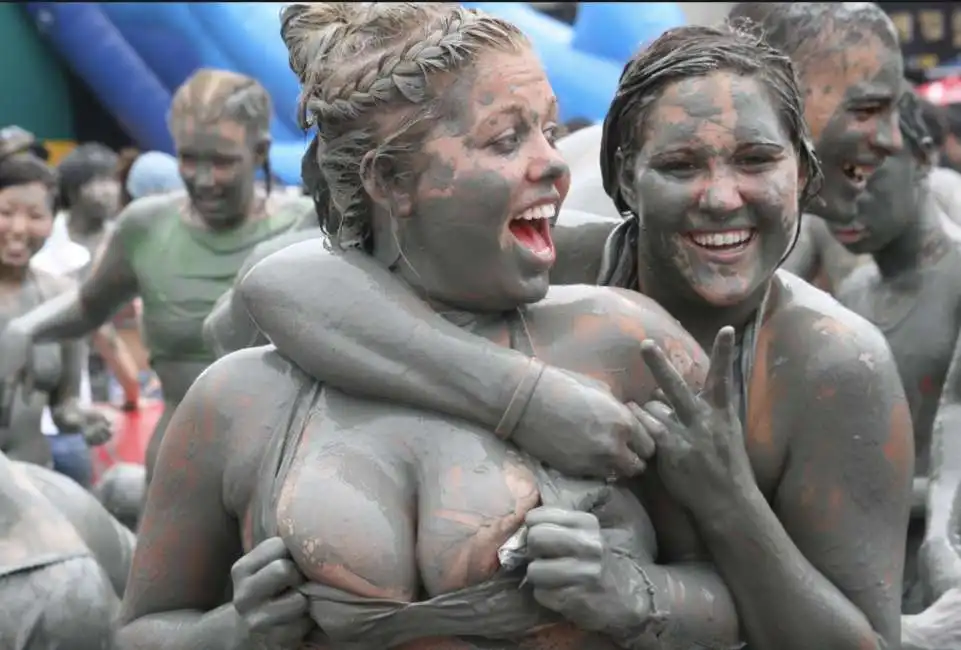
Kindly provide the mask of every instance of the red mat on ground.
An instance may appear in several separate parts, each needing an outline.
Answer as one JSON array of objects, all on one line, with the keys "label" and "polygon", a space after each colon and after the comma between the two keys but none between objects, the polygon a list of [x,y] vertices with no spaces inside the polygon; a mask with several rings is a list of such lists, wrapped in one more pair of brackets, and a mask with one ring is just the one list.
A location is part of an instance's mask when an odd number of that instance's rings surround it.
[{"label": "red mat on ground", "polygon": [[93,448],[93,459],[94,481],[110,467],[119,462],[143,464],[148,443],[155,426],[163,411],[163,402],[158,400],[143,400],[139,411],[125,412],[109,404],[96,404],[97,408],[102,410],[115,422],[114,435],[111,441],[99,447]]}]

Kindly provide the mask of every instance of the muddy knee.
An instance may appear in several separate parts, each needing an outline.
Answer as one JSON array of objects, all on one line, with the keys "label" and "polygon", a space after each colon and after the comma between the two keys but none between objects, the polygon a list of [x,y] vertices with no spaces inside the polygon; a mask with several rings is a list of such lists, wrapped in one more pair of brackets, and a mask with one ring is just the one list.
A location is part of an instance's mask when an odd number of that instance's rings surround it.
[{"label": "muddy knee", "polygon": [[80,557],[56,563],[42,568],[6,576],[0,579],[0,644],[6,650],[48,650],[54,648],[69,648],[73,650],[110,650],[113,646],[113,632],[119,601],[104,572],[92,557]]}]

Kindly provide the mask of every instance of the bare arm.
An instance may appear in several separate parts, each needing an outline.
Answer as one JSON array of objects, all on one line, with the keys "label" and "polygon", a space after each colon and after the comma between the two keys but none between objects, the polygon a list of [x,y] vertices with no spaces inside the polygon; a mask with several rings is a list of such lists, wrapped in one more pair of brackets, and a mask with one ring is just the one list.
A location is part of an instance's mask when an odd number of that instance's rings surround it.
[{"label": "bare arm", "polygon": [[138,234],[145,219],[150,218],[154,202],[135,202],[121,214],[117,225],[108,236],[90,274],[78,288],[64,293],[40,305],[16,320],[18,326],[29,333],[35,342],[55,341],[86,336],[109,319],[111,315],[138,294],[137,278],[129,259],[127,248]]},{"label": "bare arm", "polygon": [[817,336],[807,335],[808,344],[821,347],[806,361],[795,363],[770,380],[794,389],[795,403],[777,408],[772,426],[790,427],[791,433],[785,468],[771,505],[753,482],[694,515],[706,546],[737,604],[744,635],[751,647],[761,650],[822,647],[840,649],[899,648],[901,584],[913,470],[913,435],[909,411],[894,361],[881,334],[864,323],[831,326],[822,324],[824,328]]},{"label": "bare arm", "polygon": [[136,364],[124,341],[119,337],[113,325],[108,323],[100,327],[92,334],[91,341],[94,348],[106,364],[123,388],[125,404],[136,404],[139,399],[139,375]]},{"label": "bare arm", "polygon": [[959,337],[942,391],[941,400],[932,431],[931,454],[926,508],[927,512],[925,539],[925,547],[922,553],[926,581],[932,592],[931,597],[936,598],[952,587],[961,587],[961,549],[958,545],[958,537],[961,533],[961,337]]},{"label": "bare arm", "polygon": [[245,647],[241,624],[235,609],[223,599],[229,588],[231,565],[242,555],[238,521],[224,508],[223,477],[225,441],[231,432],[227,417],[218,407],[224,397],[236,403],[220,389],[231,370],[221,364],[229,360],[213,365],[197,379],[175,412],[166,431],[139,530],[138,542],[122,607],[117,637],[118,647],[169,650],[184,648],[203,648],[213,650],[233,650]]},{"label": "bare arm", "polygon": [[[281,352],[293,359],[308,373],[345,390],[365,396],[388,398],[432,411],[450,414],[495,429],[528,365],[528,357],[464,331],[430,310],[415,294],[370,257],[358,252],[326,253],[320,240],[297,243],[265,259],[245,276],[237,289],[253,320]],[[304,291],[304,278],[309,278],[310,291]]]}]

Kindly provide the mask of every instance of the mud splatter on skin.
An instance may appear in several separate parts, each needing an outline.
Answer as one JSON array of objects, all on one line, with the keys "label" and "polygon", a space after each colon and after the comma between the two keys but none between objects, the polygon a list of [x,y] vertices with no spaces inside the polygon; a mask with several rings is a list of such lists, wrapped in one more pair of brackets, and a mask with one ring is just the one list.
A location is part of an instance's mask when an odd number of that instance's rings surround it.
[{"label": "mud splatter on skin", "polygon": [[398,220],[397,233],[403,262],[399,268],[405,279],[431,299],[450,306],[477,311],[499,311],[537,300],[547,294],[549,263],[533,259],[518,247],[507,227],[508,221],[535,201],[549,200],[559,204],[569,190],[569,170],[554,147],[554,133],[557,128],[556,101],[533,53],[527,50],[517,53],[490,52],[480,56],[469,84],[458,82],[452,86],[447,119],[432,130],[415,162],[418,180],[410,201],[412,218]]},{"label": "mud splatter on skin", "polygon": [[[721,306],[740,304],[765,285],[786,251],[796,230],[799,175],[791,141],[764,89],[753,79],[724,71],[707,77],[695,77],[669,86],[651,110],[645,128],[644,145],[637,156],[632,191],[643,217],[642,259],[646,261],[662,290],[674,292],[700,303]],[[744,257],[733,265],[710,262],[685,239],[688,231],[751,228],[757,230],[757,239]]]},{"label": "mud splatter on skin", "polygon": [[172,124],[181,174],[196,213],[207,227],[214,229],[227,229],[237,226],[246,219],[255,195],[254,183],[256,168],[263,164],[264,147],[253,142],[247,126],[235,120],[200,121],[190,114],[173,117]]}]

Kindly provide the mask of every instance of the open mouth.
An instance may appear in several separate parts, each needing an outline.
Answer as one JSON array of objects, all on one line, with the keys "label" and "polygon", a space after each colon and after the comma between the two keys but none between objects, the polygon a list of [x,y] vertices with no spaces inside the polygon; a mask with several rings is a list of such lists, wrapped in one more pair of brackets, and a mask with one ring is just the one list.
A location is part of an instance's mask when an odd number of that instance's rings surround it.
[{"label": "open mouth", "polygon": [[850,226],[842,228],[832,228],[831,231],[836,240],[843,244],[854,244],[866,238],[867,234],[866,229],[860,226]]},{"label": "open mouth", "polygon": [[717,261],[728,262],[737,260],[751,245],[756,240],[757,230],[749,227],[748,229],[735,229],[720,231],[692,231],[685,234],[684,239],[691,245],[709,258]]},{"label": "open mouth", "polygon": [[511,219],[508,225],[508,229],[520,246],[542,260],[553,262],[555,255],[554,246],[551,235],[551,223],[557,213],[557,206],[553,204],[542,204],[527,209]]},{"label": "open mouth", "polygon": [[873,173],[875,168],[867,166],[848,163],[842,166],[842,172],[852,185],[860,191],[864,190],[868,180]]}]

